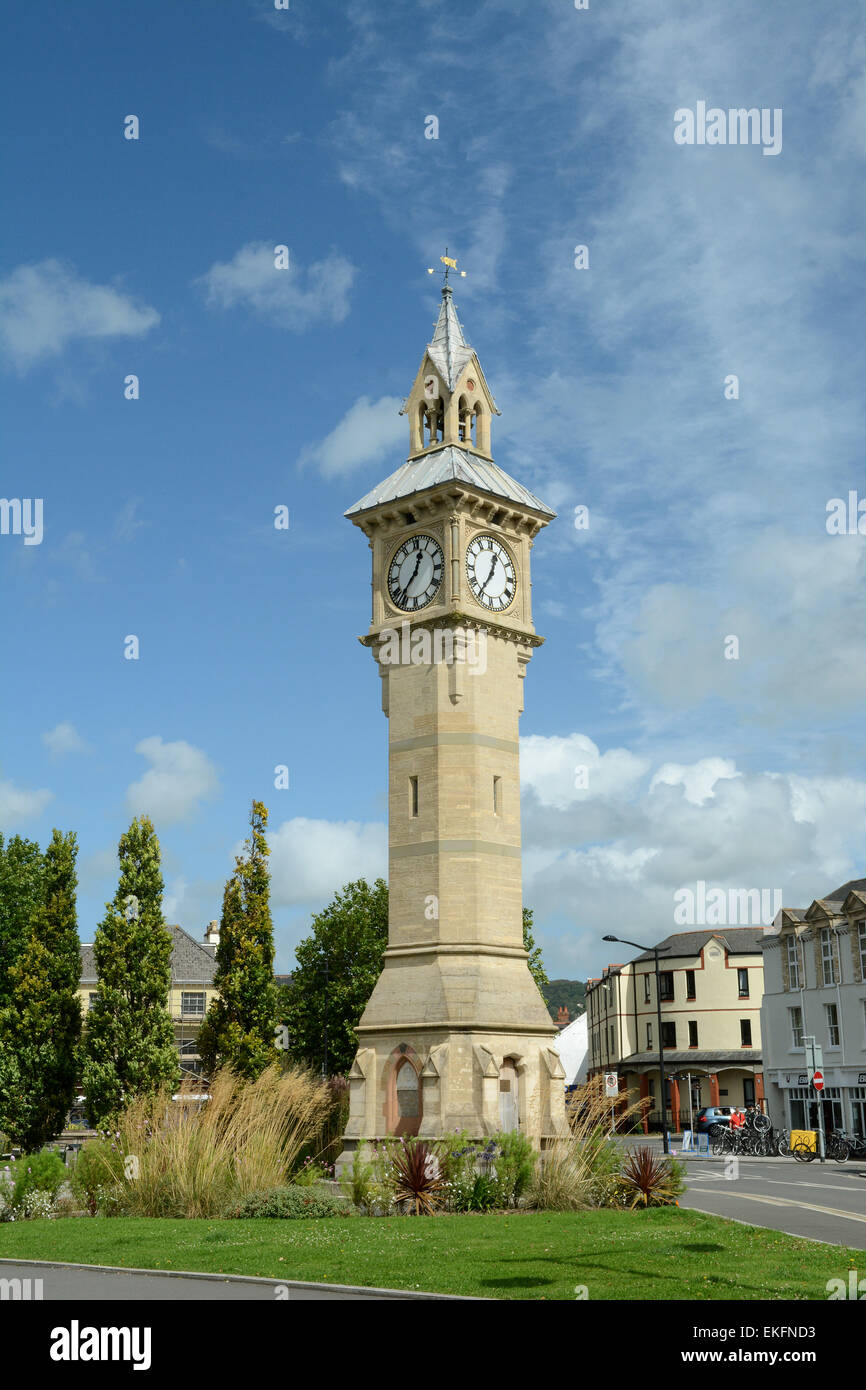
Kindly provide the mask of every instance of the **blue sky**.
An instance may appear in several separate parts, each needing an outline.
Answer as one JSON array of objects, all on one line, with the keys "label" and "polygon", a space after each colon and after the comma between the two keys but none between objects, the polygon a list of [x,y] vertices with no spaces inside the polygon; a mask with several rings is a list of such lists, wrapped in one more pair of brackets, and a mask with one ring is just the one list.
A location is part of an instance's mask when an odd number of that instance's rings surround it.
[{"label": "blue sky", "polygon": [[[547,640],[529,668],[522,732],[525,902],[533,906],[549,974],[585,977],[610,959],[603,932],[650,940],[673,929],[673,894],[685,884],[775,888],[795,907],[864,872],[866,670],[863,537],[827,534],[826,502],[866,486],[863,465],[865,57],[862,6],[665,3],[484,0],[470,7],[293,0],[287,12],[264,0],[71,6],[49,0],[6,19],[4,203],[0,272],[3,497],[44,499],[43,543],[0,534],[3,651],[0,684],[0,830],[47,839],[54,824],[80,833],[80,934],[89,940],[113,887],[117,840],[134,812],[151,812],[163,845],[167,915],[196,935],[215,916],[254,795],[270,805],[278,963],[287,970],[311,916],[349,878],[386,872],[386,735],[374,663],[355,639],[369,623],[369,549],[341,513],[406,457],[407,423],[398,416],[437,316],[437,281],[425,274],[447,245],[469,272],[455,299],[503,415],[493,423],[495,459],[560,513],[533,549],[535,624]],[[674,112],[697,105],[782,109],[783,149],[675,144]],[[276,244],[290,247],[290,270],[273,273]],[[274,765],[289,765],[290,789],[274,790]],[[140,377],[140,400],[123,399],[127,374]],[[126,115],[140,117],[140,139],[122,138]],[[272,528],[277,504],[292,514],[287,533]],[[124,660],[126,635],[140,638],[140,660]],[[590,507],[589,530],[573,528],[576,505]],[[574,268],[575,245],[589,246],[589,268]],[[724,658],[726,636],[739,637],[739,660]],[[739,377],[739,400],[724,398],[728,375]],[[575,787],[575,765],[589,766],[588,787]],[[439,118],[439,139],[424,138],[428,115]]]}]

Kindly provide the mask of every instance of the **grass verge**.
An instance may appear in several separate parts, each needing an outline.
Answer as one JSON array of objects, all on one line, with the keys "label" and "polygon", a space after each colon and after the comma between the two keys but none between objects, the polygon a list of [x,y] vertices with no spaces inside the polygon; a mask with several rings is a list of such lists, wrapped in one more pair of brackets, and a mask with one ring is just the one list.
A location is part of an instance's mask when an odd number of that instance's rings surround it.
[{"label": "grass verge", "polygon": [[586,1286],[589,1300],[826,1300],[826,1280],[846,1276],[863,1252],[813,1242],[679,1208],[660,1208],[642,1212],[528,1213],[313,1220],[191,1220],[139,1218],[38,1220],[0,1225],[0,1259],[23,1258],[168,1270],[187,1270],[417,1290],[494,1298],[574,1300],[576,1285]]}]

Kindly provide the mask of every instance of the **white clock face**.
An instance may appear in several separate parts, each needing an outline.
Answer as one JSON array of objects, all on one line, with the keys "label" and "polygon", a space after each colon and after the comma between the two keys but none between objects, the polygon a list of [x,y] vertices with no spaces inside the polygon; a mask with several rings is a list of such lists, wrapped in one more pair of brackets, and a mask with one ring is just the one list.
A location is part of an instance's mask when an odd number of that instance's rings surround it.
[{"label": "white clock face", "polygon": [[517,583],[515,567],[509,552],[497,538],[487,533],[475,537],[467,548],[466,565],[470,587],[477,602],[492,612],[500,612],[510,606],[516,595]]},{"label": "white clock face", "polygon": [[428,605],[441,587],[444,568],[444,558],[442,550],[437,541],[430,535],[414,535],[404,542],[395,553],[389,566],[387,582],[389,596],[394,604],[403,611],[413,612]]}]

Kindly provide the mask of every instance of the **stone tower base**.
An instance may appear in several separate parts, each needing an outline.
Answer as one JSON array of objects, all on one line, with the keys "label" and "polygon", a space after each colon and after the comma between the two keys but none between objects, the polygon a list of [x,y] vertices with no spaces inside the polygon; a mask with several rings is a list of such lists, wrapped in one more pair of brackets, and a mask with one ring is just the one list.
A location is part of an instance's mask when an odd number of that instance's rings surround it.
[{"label": "stone tower base", "polygon": [[[518,1129],[539,1149],[565,1129],[565,1074],[547,1028],[540,1033],[456,1031],[453,1025],[447,1030],[411,1030],[411,1043],[401,1041],[399,1032],[360,1034],[358,1052],[349,1075],[350,1110],[338,1172],[351,1164],[356,1147],[388,1135],[417,1133],[419,1138],[436,1139],[446,1133],[465,1130],[471,1138],[482,1140],[504,1129]],[[414,1116],[400,1113],[395,1079],[402,1062],[411,1062],[420,1078],[418,1106]],[[516,1099],[501,1109],[503,1075],[508,1077],[513,1088],[516,1073]]]}]

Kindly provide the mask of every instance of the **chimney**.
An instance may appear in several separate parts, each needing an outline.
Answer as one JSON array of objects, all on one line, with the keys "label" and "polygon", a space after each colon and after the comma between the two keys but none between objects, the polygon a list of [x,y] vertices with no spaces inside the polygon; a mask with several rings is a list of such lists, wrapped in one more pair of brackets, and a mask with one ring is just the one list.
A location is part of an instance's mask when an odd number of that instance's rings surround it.
[{"label": "chimney", "polygon": [[567,1026],[570,1020],[568,1007],[564,1005],[560,1005],[558,1009],[557,1026],[561,1028]]},{"label": "chimney", "polygon": [[212,920],[207,924],[204,936],[204,943],[215,950],[219,943],[220,937],[219,920]]}]

